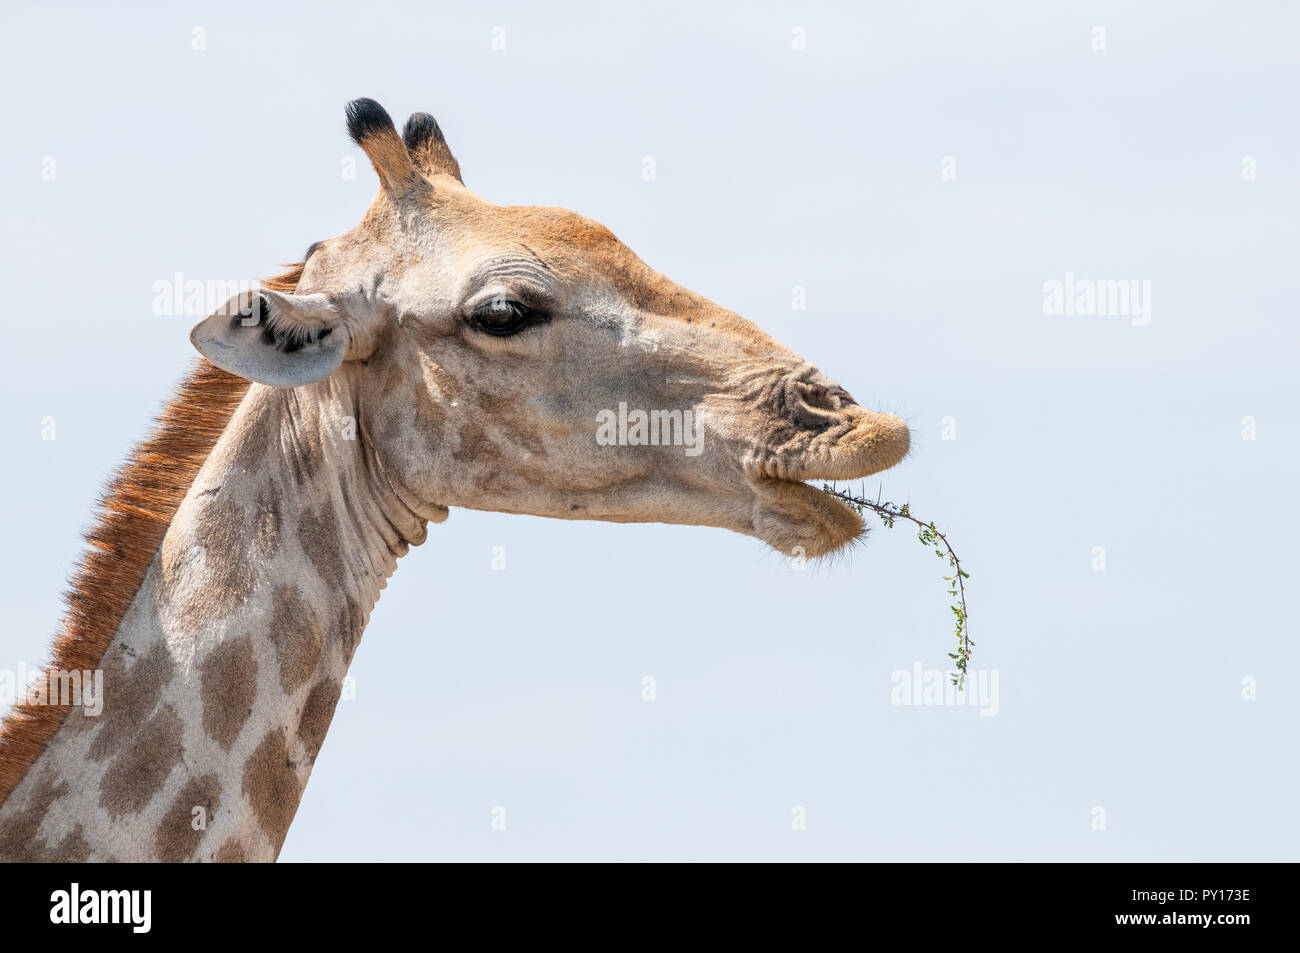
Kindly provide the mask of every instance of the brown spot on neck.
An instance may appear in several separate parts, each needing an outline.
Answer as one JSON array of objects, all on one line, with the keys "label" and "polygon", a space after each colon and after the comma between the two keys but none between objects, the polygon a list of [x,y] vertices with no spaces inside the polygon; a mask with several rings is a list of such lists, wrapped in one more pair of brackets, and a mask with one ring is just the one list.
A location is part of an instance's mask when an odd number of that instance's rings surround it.
[{"label": "brown spot on neck", "polygon": [[82,863],[90,859],[91,853],[90,846],[84,837],[82,825],[77,824],[43,860],[50,863]]},{"label": "brown spot on neck", "polygon": [[201,684],[200,691],[203,708],[203,728],[224,750],[229,751],[251,713],[256,690],[256,664],[251,636],[246,636],[223,643],[215,648],[201,666]]},{"label": "brown spot on neck", "polygon": [[243,845],[237,840],[232,838],[226,841],[218,850],[214,858],[217,863],[246,863],[246,854]]},{"label": "brown spot on neck", "polygon": [[[252,521],[237,501],[225,496],[218,494],[202,498],[195,515],[196,528],[192,540],[182,540],[170,531],[165,538],[160,554],[161,581],[159,598],[172,606],[176,619],[185,631],[196,631],[212,621],[228,615],[245,603],[252,591],[254,582],[253,564],[249,557],[250,541],[254,535]],[[191,560],[191,548],[196,545],[203,548],[203,578],[200,586],[183,571]]]},{"label": "brown spot on neck", "polygon": [[337,527],[327,514],[319,514],[309,508],[300,515],[298,526],[298,539],[304,553],[331,590],[337,592],[346,591],[351,580],[342,551]]},{"label": "brown spot on neck", "polygon": [[[221,786],[216,774],[208,773],[191,779],[182,790],[164,816],[155,833],[155,848],[158,859],[163,862],[176,863],[193,858],[206,831],[207,825],[211,823],[218,809]],[[195,808],[201,808],[203,825],[196,829]]]},{"label": "brown spot on neck", "polygon": [[291,693],[313,676],[319,663],[325,639],[325,634],[319,618],[294,585],[280,585],[274,590],[269,636],[275,648],[280,670],[280,683],[285,693]]},{"label": "brown spot on neck", "polygon": [[51,847],[46,845],[39,836],[39,829],[54,800],[64,795],[67,789],[67,783],[57,779],[52,769],[46,768],[36,781],[24,807],[9,814],[0,826],[0,862],[80,862],[90,858],[90,849],[83,836],[81,825],[77,825],[57,844]]},{"label": "brown spot on neck", "polygon": [[104,663],[104,691],[103,710],[97,721],[101,723],[89,749],[89,756],[97,762],[115,754],[140,728],[153,712],[158,703],[164,686],[175,676],[175,666],[166,644],[160,640],[153,644],[147,655],[137,660],[127,670],[125,648],[120,645]]},{"label": "brown spot on neck", "polygon": [[353,657],[366,623],[366,615],[361,606],[350,597],[344,597],[339,607],[337,618],[337,624],[344,665],[349,665]]},{"label": "brown spot on neck", "polygon": [[123,749],[110,764],[100,783],[100,805],[107,810],[111,818],[139,812],[152,800],[180,760],[182,752],[183,724],[171,705],[166,705],[131,735],[123,745]]},{"label": "brown spot on neck", "polygon": [[271,842],[277,857],[297,809],[302,793],[294,768],[289,760],[285,729],[277,728],[268,732],[246,764],[243,777],[243,792],[248,798],[261,828]]},{"label": "brown spot on neck", "polygon": [[341,693],[341,682],[330,678],[315,685],[308,696],[300,718],[298,733],[308,757],[313,763],[318,755],[331,722]]}]

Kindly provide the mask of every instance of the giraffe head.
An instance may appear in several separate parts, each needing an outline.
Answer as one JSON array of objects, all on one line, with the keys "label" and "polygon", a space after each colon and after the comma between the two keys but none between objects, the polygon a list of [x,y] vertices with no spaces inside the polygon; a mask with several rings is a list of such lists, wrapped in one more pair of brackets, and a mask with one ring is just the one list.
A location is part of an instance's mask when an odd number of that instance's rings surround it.
[{"label": "giraffe head", "polygon": [[382,106],[364,98],[348,105],[348,130],[373,163],[382,187],[361,223],[349,233],[313,245],[293,295],[266,289],[233,301],[195,327],[190,340],[210,361],[235,374],[274,387],[317,386],[323,398],[348,400],[375,467],[417,515],[439,520],[453,506],[564,518],[713,525],[758,537],[783,552],[820,556],[849,543],[863,531],[854,510],[803,481],[860,478],[898,464],[909,448],[909,430],[896,416],[870,412],[813,365],[746,320],[654,272],[602,225],[562,208],[493,206],[463,185],[458,164],[432,116],[413,114],[400,136]]}]

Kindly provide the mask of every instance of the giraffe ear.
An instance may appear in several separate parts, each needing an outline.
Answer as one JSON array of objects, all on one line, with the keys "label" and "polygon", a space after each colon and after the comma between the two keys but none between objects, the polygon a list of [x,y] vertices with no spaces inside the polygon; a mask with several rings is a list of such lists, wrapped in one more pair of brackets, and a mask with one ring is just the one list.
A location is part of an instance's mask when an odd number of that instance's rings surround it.
[{"label": "giraffe ear", "polygon": [[191,330],[190,339],[195,348],[214,365],[248,380],[279,387],[296,387],[323,379],[339,368],[348,349],[349,337],[337,305],[326,294],[288,295],[265,289],[237,294]]}]

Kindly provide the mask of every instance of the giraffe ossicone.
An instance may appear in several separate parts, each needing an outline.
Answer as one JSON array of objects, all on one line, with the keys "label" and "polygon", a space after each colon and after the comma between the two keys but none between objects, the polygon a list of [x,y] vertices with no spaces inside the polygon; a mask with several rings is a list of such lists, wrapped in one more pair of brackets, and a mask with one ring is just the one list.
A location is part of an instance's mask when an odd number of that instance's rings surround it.
[{"label": "giraffe ossicone", "polygon": [[562,518],[717,526],[756,537],[781,551],[814,557],[848,546],[864,531],[858,513],[804,481],[860,478],[895,465],[909,450],[909,430],[896,416],[868,411],[818,369],[749,322],[652,271],[604,227],[565,209],[494,206],[467,188],[438,124],[427,114],[412,115],[401,135],[378,103],[357,99],[347,109],[349,133],[370,159],[382,186],[359,224],[345,235],[315,243],[302,265],[229,303],[196,325],[190,337],[203,358],[111,488],[75,586],[52,666],[104,672],[102,714],[71,706],[19,704],[0,730],[0,858],[43,860],[273,860],[278,854],[331,719],[362,630],[398,559],[454,506]]}]

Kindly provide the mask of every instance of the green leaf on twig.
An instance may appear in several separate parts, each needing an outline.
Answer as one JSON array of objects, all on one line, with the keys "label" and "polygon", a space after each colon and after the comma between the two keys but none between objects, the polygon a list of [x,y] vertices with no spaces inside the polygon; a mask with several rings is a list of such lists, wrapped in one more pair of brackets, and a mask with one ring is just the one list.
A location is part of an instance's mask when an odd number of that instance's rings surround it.
[{"label": "green leaf on twig", "polygon": [[898,519],[910,520],[917,528],[917,538],[922,544],[932,548],[936,556],[947,560],[949,566],[955,570],[954,575],[941,577],[949,584],[948,594],[958,601],[950,607],[956,618],[955,628],[957,651],[947,655],[954,660],[957,671],[951,677],[958,690],[963,689],[974,644],[969,635],[968,615],[966,606],[965,581],[970,578],[944,533],[939,530],[933,521],[927,523],[910,514],[910,503],[896,504],[878,499],[874,502],[823,483],[823,490],[851,506],[860,514],[865,510],[872,510],[886,528],[893,528]]}]

